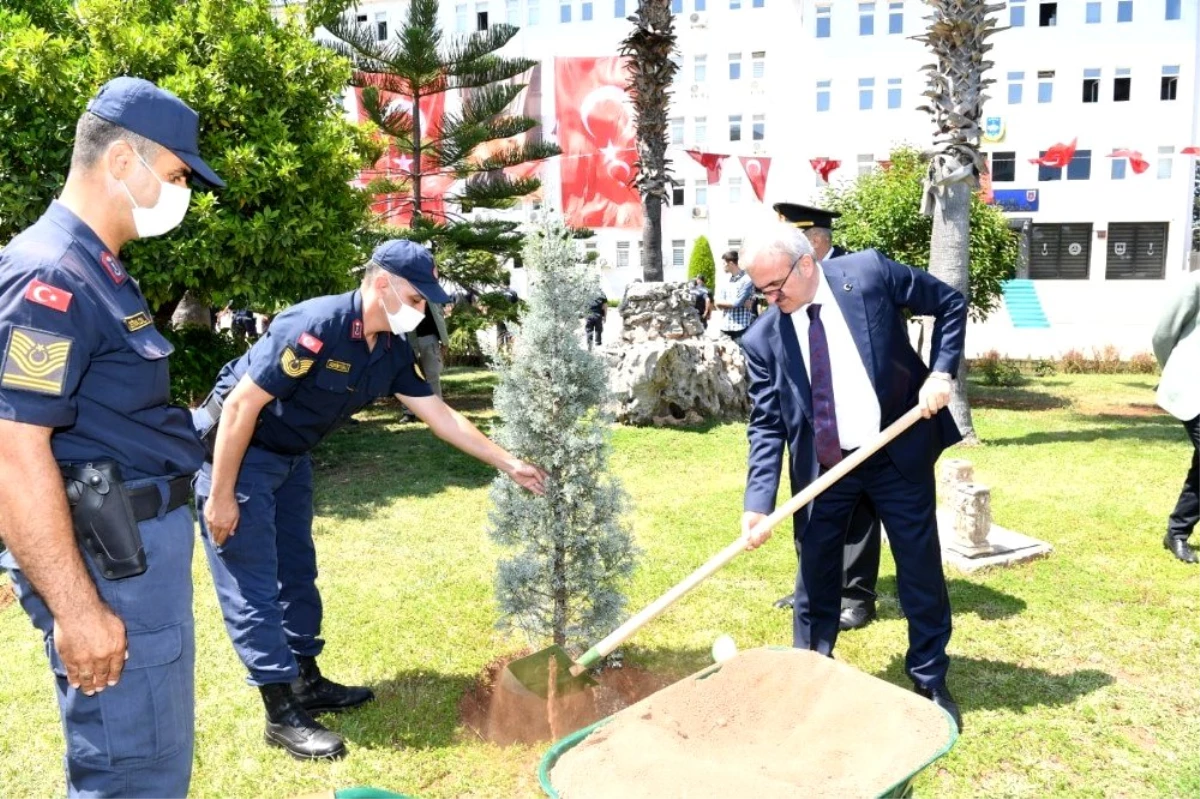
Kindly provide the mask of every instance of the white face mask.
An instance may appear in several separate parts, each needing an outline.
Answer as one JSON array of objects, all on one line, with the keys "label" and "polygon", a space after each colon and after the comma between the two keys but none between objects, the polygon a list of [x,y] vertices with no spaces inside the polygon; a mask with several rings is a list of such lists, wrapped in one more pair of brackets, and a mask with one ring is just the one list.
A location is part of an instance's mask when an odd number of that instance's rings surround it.
[{"label": "white face mask", "polygon": [[414,330],[423,320],[425,315],[423,311],[404,303],[389,281],[389,288],[400,303],[400,309],[394,313],[388,310],[385,303],[383,307],[392,332],[397,335],[404,335]]},{"label": "white face mask", "polygon": [[132,212],[136,231],[139,238],[147,238],[162,235],[178,227],[186,215],[190,202],[191,190],[161,180],[145,160],[138,153],[138,158],[160,184],[160,192],[158,200],[153,207],[140,207],[124,181],[120,181],[133,205]]}]

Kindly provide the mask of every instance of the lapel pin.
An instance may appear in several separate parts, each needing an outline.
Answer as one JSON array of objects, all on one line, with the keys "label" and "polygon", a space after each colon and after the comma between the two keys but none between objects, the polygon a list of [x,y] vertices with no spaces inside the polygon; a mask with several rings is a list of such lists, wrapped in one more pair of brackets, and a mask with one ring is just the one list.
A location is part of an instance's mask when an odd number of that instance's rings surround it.
[{"label": "lapel pin", "polygon": [[843,287],[844,291],[848,291],[846,292],[852,291],[853,287],[851,283],[847,282],[848,283],[845,283]]}]

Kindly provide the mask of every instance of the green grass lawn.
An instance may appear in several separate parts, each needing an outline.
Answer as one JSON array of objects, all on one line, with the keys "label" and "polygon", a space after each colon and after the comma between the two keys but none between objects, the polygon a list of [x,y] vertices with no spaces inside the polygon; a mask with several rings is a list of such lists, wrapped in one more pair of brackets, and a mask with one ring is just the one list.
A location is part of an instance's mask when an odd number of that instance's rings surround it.
[{"label": "green grass lawn", "polygon": [[[966,732],[952,752],[920,776],[915,789],[923,796],[1200,796],[1200,623],[1195,619],[1200,570],[1172,561],[1159,543],[1191,455],[1180,423],[1153,408],[1153,376],[1044,377],[1016,389],[978,389],[974,419],[985,446],[950,453],[974,461],[978,480],[992,487],[996,523],[1052,542],[1054,554],[1031,564],[972,575],[948,574],[955,612],[950,683],[965,712]],[[337,764],[301,764],[262,743],[263,710],[226,638],[202,551],[196,552],[197,746],[192,795],[285,797],[337,787],[372,785],[427,797],[539,795],[533,769],[543,747],[502,749],[482,743],[458,723],[458,700],[482,666],[524,644],[493,629],[492,566],[498,553],[485,536],[490,470],[439,443],[420,424],[398,425],[396,407],[382,407],[335,435],[317,453],[317,539],[326,612],[324,670],[338,680],[375,685],[376,704],[328,722],[348,740],[352,754]],[[634,500],[633,529],[645,555],[629,589],[631,607],[642,606],[736,536],[745,466],[745,425],[729,424],[699,431],[620,428],[615,432],[613,466]],[[630,662],[679,677],[710,664],[709,646],[724,631],[744,647],[790,644],[790,617],[770,603],[791,588],[796,564],[789,536],[783,536],[728,566],[637,636],[626,650]],[[0,611],[0,796],[60,796],[62,737],[41,642],[15,604]],[[885,553],[879,623],[840,638],[838,656],[868,673],[907,687],[902,667],[907,632],[896,603],[894,567]],[[459,371],[445,378],[449,400],[485,428],[490,421],[490,374]]]}]

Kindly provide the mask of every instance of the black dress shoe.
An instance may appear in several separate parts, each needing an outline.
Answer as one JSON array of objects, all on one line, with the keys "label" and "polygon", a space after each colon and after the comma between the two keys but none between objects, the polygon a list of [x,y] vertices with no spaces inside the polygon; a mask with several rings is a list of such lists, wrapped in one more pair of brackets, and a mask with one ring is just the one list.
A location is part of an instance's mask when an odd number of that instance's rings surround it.
[{"label": "black dress shoe", "polygon": [[288,683],[262,685],[260,689],[266,709],[267,717],[264,738],[268,744],[282,748],[298,760],[340,759],[348,753],[342,738],[315,721],[299,702]]},{"label": "black dress shoe", "polygon": [[1186,563],[1196,563],[1200,561],[1195,553],[1188,544],[1187,539],[1183,538],[1174,537],[1169,534],[1163,539],[1163,546],[1169,551],[1179,560]]},{"label": "black dress shoe", "polygon": [[314,657],[298,656],[297,660],[301,673],[292,683],[292,688],[300,704],[310,713],[335,712],[356,707],[371,701],[375,698],[372,690],[365,687],[345,686],[332,682],[322,675]]},{"label": "black dress shoe", "polygon": [[928,688],[914,685],[914,691],[923,697],[929,699],[945,711],[953,718],[960,734],[963,730],[963,724],[959,706],[945,685],[933,688]]},{"label": "black dress shoe", "polygon": [[877,617],[875,606],[857,606],[842,609],[839,618],[839,630],[844,631],[859,629],[866,626]]},{"label": "black dress shoe", "polygon": [[774,608],[791,610],[794,606],[795,595],[794,593],[780,598],[773,603]]}]

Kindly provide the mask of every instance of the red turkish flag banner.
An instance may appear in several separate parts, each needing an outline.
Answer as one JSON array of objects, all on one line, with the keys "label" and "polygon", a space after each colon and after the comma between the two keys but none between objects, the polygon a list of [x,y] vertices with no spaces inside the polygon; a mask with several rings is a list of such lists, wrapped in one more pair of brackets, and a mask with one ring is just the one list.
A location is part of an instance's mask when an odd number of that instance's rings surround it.
[{"label": "red turkish flag banner", "polygon": [[[422,213],[439,221],[446,219],[443,198],[456,178],[437,171],[437,166],[424,157],[421,178]],[[395,146],[389,146],[383,155],[372,167],[362,170],[354,184],[364,188],[372,179],[383,177],[398,180],[410,180],[413,162],[411,155],[400,152]],[[411,221],[415,186],[404,195],[378,195],[372,204],[372,210],[383,218],[384,223],[406,227]],[[419,119],[423,141],[439,137],[445,106],[445,93],[438,93],[421,98]],[[380,103],[385,114],[395,109],[403,109],[412,114],[412,97],[380,89]],[[362,98],[362,88],[355,88],[359,123],[366,122],[369,117]]]},{"label": "red turkish flag banner", "polygon": [[1200,156],[1200,146],[1193,146],[1182,147],[1181,154],[1187,155]]},{"label": "red turkish flag banner", "polygon": [[766,184],[771,162],[771,158],[761,157],[740,157],[739,160],[758,200],[762,203],[765,193]]},{"label": "red turkish flag banner", "polygon": [[643,210],[640,196],[632,182],[636,158],[634,112],[626,91],[627,69],[622,58],[610,56],[594,58],[555,58],[555,100],[558,142],[563,154],[561,158],[562,209],[569,224],[581,227],[639,229],[643,226]]},{"label": "red turkish flag banner", "polygon": [[1066,167],[1073,160],[1076,149],[1077,138],[1072,140],[1069,144],[1057,143],[1048,148],[1042,157],[1035,159],[1029,159],[1030,163],[1048,167],[1057,168]]},{"label": "red turkish flag banner", "polygon": [[722,172],[722,162],[729,156],[712,153],[706,153],[694,150],[685,150],[686,153],[706,169],[707,175],[707,183],[710,185],[715,185],[719,183]]},{"label": "red turkish flag banner", "polygon": [[1135,174],[1142,174],[1149,168],[1149,162],[1145,160],[1139,151],[1124,149],[1117,149],[1106,157],[1113,158],[1124,158],[1128,159],[1131,167]]},{"label": "red turkish flag banner", "polygon": [[810,159],[810,165],[815,172],[821,177],[822,181],[828,183],[829,175],[842,165],[839,160],[821,157],[819,158]]},{"label": "red turkish flag banner", "polygon": [[[532,67],[526,76],[516,81],[526,83],[526,87],[513,103],[507,114],[525,116],[540,121],[542,117],[541,103],[542,89],[542,68],[539,64]],[[473,151],[472,158],[477,164],[488,158],[502,154],[509,149],[522,147],[527,143],[533,143],[542,141],[541,125],[517,136],[483,143]],[[540,176],[544,161],[534,161],[506,168],[502,171],[511,179],[516,180]],[[524,199],[539,201],[544,197],[541,187],[525,196]]]}]

